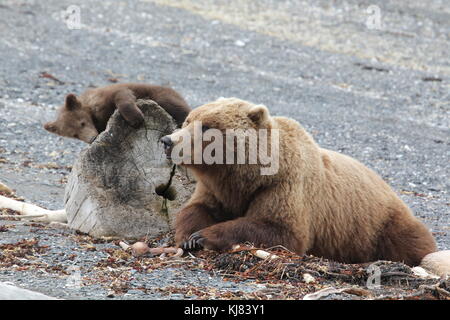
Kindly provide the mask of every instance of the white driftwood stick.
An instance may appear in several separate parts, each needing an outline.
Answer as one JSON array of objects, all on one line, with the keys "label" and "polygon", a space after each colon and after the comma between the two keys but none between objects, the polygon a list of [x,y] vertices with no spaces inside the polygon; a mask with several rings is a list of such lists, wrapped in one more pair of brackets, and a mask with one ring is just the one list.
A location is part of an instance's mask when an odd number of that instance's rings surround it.
[{"label": "white driftwood stick", "polygon": [[1,182],[0,183],[0,191],[6,193],[8,195],[14,194],[13,193],[13,191],[6,185]]},{"label": "white driftwood stick", "polygon": [[127,242],[121,241],[120,240],[119,245],[124,251],[125,249],[125,251],[130,249],[132,247],[126,243]]},{"label": "white driftwood stick", "polygon": [[19,219],[17,218],[24,219],[34,219],[46,216],[44,215],[0,215],[0,219],[10,218],[14,218]]},{"label": "white driftwood stick", "polygon": [[36,221],[47,222],[58,222],[67,223],[67,218],[66,213],[64,209],[60,210],[47,210],[35,205],[19,201],[6,197],[0,195],[0,208],[10,209],[19,213],[19,216],[12,216],[18,218],[22,218],[31,219]]}]

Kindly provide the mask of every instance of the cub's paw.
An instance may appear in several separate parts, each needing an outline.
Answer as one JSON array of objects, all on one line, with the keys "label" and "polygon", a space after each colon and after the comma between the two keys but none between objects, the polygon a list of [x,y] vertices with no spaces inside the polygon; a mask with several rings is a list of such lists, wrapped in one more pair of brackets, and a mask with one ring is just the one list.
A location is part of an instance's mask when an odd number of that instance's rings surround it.
[{"label": "cub's paw", "polygon": [[194,232],[196,233],[191,234],[189,238],[181,244],[181,248],[185,250],[187,250],[200,249],[204,247],[205,239],[201,234],[201,231]]},{"label": "cub's paw", "polygon": [[139,117],[134,117],[134,118],[128,121],[129,125],[136,129],[140,128],[144,121],[144,119]]}]

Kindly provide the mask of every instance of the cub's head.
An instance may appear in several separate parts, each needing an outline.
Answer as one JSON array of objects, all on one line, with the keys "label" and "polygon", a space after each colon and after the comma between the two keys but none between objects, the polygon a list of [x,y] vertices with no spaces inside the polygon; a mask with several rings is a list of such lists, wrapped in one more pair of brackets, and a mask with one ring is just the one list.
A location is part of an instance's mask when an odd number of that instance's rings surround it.
[{"label": "cub's head", "polygon": [[56,120],[52,122],[45,123],[44,127],[47,131],[63,136],[81,140],[87,143],[91,143],[97,136],[98,132],[94,125],[90,113],[84,108],[82,108],[82,102],[73,94],[67,94],[64,105],[60,107],[58,116]]},{"label": "cub's head", "polygon": [[[191,111],[180,129],[171,134],[161,138],[168,158],[179,164],[187,165],[194,164],[204,165],[217,164],[257,164],[243,161],[250,159],[257,150],[251,148],[261,141],[260,131],[272,131],[273,121],[267,108],[262,105],[257,105],[235,98],[221,98],[215,101],[199,107]],[[246,159],[239,158],[240,146],[243,150],[241,156]]]}]

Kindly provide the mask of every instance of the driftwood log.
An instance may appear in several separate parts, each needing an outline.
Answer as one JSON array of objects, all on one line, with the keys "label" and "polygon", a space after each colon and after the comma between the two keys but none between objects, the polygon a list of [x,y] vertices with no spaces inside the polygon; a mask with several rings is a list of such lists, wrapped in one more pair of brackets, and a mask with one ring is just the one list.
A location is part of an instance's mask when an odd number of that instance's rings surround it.
[{"label": "driftwood log", "polygon": [[57,299],[46,295],[40,293],[17,287],[10,283],[0,282],[0,300],[53,300]]},{"label": "driftwood log", "polygon": [[155,237],[170,230],[175,213],[189,198],[194,188],[194,182],[183,172],[168,162],[159,139],[175,130],[177,125],[168,113],[151,100],[138,100],[137,104],[144,113],[145,123],[141,128],[135,129],[128,125],[117,111],[112,116],[105,131],[101,133],[91,145],[82,151],[71,172],[65,192],[65,207],[69,226],[96,237],[140,238],[144,236]]}]

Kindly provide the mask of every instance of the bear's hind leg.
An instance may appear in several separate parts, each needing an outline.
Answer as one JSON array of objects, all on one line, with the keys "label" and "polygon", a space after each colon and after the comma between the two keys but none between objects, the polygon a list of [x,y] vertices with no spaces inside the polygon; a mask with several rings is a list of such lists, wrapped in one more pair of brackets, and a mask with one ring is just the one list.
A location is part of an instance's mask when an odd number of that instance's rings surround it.
[{"label": "bear's hind leg", "polygon": [[399,261],[411,266],[415,266],[419,265],[423,257],[428,254],[437,250],[435,241],[431,233],[422,222],[410,214],[409,209],[403,209],[392,212],[390,220],[386,224],[383,230],[381,230],[376,249],[375,259],[395,261]]}]

